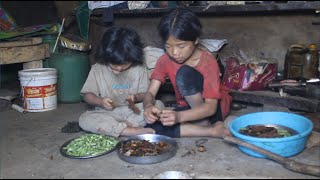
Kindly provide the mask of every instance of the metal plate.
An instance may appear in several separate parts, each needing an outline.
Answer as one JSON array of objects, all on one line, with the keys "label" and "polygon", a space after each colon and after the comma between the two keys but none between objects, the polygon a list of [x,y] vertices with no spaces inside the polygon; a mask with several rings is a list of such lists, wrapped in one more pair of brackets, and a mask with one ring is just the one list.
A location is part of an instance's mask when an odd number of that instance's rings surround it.
[{"label": "metal plate", "polygon": [[160,173],[154,176],[153,179],[193,179],[193,177],[187,173],[178,171],[167,171]]},{"label": "metal plate", "polygon": [[[132,136],[125,139],[121,141],[117,144],[117,153],[120,159],[127,162],[135,164],[149,164],[158,163],[166,160],[172,157],[176,154],[178,147],[177,143],[174,139],[167,136],[152,134],[144,134],[142,135]],[[122,145],[131,140],[147,140],[150,142],[158,142],[162,141],[171,145],[167,152],[160,154],[161,155],[149,156],[140,157],[134,156],[129,156],[125,155],[120,152],[120,149]]]},{"label": "metal plate", "polygon": [[69,140],[63,144],[60,148],[60,152],[64,157],[76,159],[87,159],[101,156],[112,152],[116,149],[117,145],[117,144],[111,149],[100,154],[88,156],[75,156],[69,155],[65,152],[67,152],[67,150],[62,148],[69,146],[68,145],[74,140],[78,138],[76,138]]}]

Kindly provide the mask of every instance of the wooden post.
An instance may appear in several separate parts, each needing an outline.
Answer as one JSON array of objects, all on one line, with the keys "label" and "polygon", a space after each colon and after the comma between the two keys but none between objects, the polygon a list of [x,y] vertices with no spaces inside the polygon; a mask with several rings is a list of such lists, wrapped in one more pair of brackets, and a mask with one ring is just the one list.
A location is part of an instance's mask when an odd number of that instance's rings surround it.
[{"label": "wooden post", "polygon": [[38,61],[34,61],[23,63],[23,69],[30,69],[39,68],[43,68],[43,60],[36,60]]}]

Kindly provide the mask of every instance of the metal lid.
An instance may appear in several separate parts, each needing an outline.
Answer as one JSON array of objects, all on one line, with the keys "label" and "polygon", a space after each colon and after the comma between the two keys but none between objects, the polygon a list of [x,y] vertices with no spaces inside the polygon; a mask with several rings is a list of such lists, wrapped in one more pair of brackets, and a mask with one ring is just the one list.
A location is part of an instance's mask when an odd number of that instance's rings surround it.
[{"label": "metal lid", "polygon": [[307,47],[311,50],[317,50],[317,45],[315,44],[311,44]]}]

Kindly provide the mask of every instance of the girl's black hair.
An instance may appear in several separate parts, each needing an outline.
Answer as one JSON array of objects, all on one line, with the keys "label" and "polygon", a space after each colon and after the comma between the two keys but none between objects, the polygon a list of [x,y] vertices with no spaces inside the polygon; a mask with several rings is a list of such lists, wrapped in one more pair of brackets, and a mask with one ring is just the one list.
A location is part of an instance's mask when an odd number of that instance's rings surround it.
[{"label": "girl's black hair", "polygon": [[158,26],[158,28],[159,34],[164,43],[165,42],[166,42],[170,35],[171,35],[180,40],[187,41],[196,41],[198,37],[199,38],[201,34],[202,26],[199,19],[196,14],[191,11],[191,10],[184,8],[177,8],[172,10],[166,15],[162,18]]},{"label": "girl's black hair", "polygon": [[130,28],[118,27],[111,27],[105,32],[101,41],[101,44],[96,54],[96,62],[102,64],[108,65],[109,64],[113,64],[120,65],[126,63],[131,62],[133,66],[139,64],[143,64],[143,44],[139,36],[136,31]]}]

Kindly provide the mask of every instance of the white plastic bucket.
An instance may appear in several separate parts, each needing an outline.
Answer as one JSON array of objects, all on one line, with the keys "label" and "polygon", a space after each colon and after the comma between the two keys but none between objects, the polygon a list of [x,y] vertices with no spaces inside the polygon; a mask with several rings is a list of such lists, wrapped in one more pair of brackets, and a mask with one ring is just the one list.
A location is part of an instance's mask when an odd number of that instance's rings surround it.
[{"label": "white plastic bucket", "polygon": [[19,77],[20,81],[22,94],[24,101],[24,109],[29,112],[40,112],[52,110],[57,108],[57,70],[53,68],[38,68],[36,69],[32,69],[22,70],[18,72]]}]

